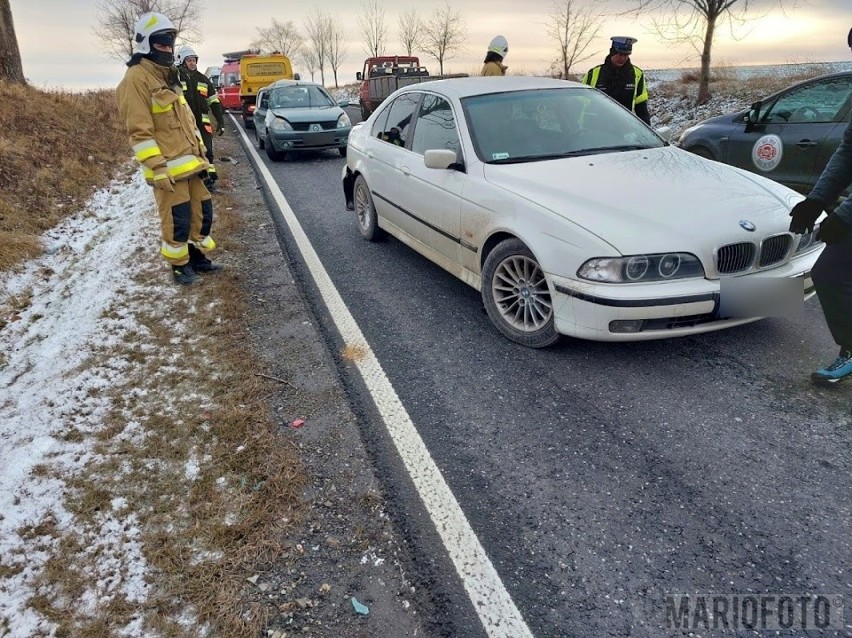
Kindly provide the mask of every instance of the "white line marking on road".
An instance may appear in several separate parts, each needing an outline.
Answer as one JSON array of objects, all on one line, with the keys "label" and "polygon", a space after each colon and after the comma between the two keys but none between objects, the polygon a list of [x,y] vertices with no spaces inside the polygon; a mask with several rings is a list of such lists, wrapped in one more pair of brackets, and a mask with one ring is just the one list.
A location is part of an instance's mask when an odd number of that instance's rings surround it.
[{"label": "white line marking on road", "polygon": [[451,559],[488,636],[494,638],[524,638],[533,636],[466,518],[454,495],[449,488],[371,348],[337,290],[283,194],[242,127],[238,127],[246,148],[250,150],[265,181],[288,226],[334,322],[346,345],[357,349],[365,355],[359,360],[354,362],[372,396],[390,435]]}]

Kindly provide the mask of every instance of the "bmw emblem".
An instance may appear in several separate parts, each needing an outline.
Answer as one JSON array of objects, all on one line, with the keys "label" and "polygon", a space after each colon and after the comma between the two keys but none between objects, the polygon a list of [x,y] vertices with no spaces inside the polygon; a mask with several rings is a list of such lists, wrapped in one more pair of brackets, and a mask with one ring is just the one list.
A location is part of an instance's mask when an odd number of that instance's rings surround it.
[{"label": "bmw emblem", "polygon": [[739,220],[739,226],[745,230],[749,232],[754,232],[756,229],[756,225],[748,220]]}]

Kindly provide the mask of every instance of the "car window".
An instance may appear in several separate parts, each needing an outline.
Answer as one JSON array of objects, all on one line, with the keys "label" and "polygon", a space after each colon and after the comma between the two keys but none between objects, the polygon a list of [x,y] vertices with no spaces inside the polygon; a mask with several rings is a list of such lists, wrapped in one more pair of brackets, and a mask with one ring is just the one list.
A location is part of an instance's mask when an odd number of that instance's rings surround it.
[{"label": "car window", "polygon": [[386,125],[390,111],[389,104],[376,116],[371,133],[372,136],[381,139],[383,134],[386,129]]},{"label": "car window", "polygon": [[269,98],[268,92],[263,90],[259,93],[258,102],[258,109],[264,109],[268,108]]},{"label": "car window", "polygon": [[463,99],[462,104],[477,154],[484,162],[533,161],[566,156],[661,147],[665,143],[636,116],[602,93],[593,89],[567,87],[556,89],[538,89],[479,95]]},{"label": "car window", "polygon": [[813,83],[789,91],[781,96],[768,108],[761,121],[768,123],[827,123],[836,121],[843,110],[852,91],[852,78],[834,78]]},{"label": "car window", "polygon": [[337,105],[324,88],[316,85],[293,85],[274,88],[270,90],[269,104],[270,108],[286,109],[291,108],[317,108]]},{"label": "car window", "polygon": [[414,129],[411,151],[421,154],[430,149],[447,149],[458,153],[460,146],[459,138],[451,106],[445,99],[431,94],[425,94],[421,101]]},{"label": "car window", "polygon": [[232,72],[230,73],[226,73],[223,77],[222,86],[227,87],[231,87],[240,85],[240,76],[238,72]]},{"label": "car window", "polygon": [[384,141],[399,146],[405,146],[410,134],[412,120],[421,94],[412,92],[402,95],[395,99],[388,109],[388,116],[383,129],[377,136]]}]

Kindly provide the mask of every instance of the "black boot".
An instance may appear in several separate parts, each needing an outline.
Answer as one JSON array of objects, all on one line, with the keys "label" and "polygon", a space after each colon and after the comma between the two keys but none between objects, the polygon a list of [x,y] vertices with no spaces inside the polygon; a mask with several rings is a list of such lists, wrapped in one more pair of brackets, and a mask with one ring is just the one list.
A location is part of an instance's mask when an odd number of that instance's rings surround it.
[{"label": "black boot", "polygon": [[211,260],[206,257],[203,252],[194,245],[190,243],[188,246],[189,250],[189,263],[196,273],[215,273],[222,270],[223,266],[218,264],[214,264]]},{"label": "black boot", "polygon": [[199,277],[193,268],[189,263],[181,266],[172,266],[172,270],[175,282],[181,285],[190,285],[198,281]]}]

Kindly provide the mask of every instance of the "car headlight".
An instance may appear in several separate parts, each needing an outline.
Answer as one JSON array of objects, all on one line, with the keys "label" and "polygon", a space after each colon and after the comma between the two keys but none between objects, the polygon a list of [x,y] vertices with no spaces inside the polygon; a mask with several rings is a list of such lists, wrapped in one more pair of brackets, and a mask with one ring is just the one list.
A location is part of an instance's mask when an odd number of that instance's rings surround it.
[{"label": "car headlight", "polygon": [[688,128],[683,131],[680,135],[676,143],[677,147],[683,144],[684,139],[698,129],[700,125],[695,125]]},{"label": "car headlight", "polygon": [[349,117],[345,112],[338,119],[337,124],[337,128],[345,128],[351,126],[351,121]]},{"label": "car headlight", "polygon": [[816,249],[824,243],[817,239],[820,224],[816,224],[812,232],[802,234],[799,238],[799,242],[797,246],[794,254],[797,255]]},{"label": "car headlight", "polygon": [[698,258],[688,253],[666,253],[664,254],[638,255],[619,257],[602,257],[589,259],[579,269],[577,274],[581,279],[605,283],[644,283],[677,279],[704,277],[703,266]]},{"label": "car headlight", "polygon": [[292,131],[293,128],[288,121],[280,117],[276,117],[269,128],[274,131],[281,132]]}]

